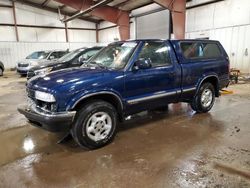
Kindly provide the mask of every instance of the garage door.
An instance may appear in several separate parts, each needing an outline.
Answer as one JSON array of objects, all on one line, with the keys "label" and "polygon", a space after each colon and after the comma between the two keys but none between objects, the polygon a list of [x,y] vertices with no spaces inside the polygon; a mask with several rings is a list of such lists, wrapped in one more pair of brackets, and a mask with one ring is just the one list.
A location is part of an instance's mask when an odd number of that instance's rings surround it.
[{"label": "garage door", "polygon": [[168,10],[164,10],[159,12],[158,12],[147,15],[141,16],[136,18],[136,38],[139,39],[147,39],[151,38],[158,39],[169,39],[169,27],[170,25],[169,12]]}]

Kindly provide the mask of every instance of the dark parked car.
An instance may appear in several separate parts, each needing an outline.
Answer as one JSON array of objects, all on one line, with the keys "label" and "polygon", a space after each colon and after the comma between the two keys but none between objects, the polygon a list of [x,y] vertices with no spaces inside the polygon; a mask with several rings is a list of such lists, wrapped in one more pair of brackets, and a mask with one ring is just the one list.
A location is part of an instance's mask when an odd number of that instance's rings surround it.
[{"label": "dark parked car", "polygon": [[41,65],[48,60],[54,60],[59,58],[65,55],[69,51],[61,50],[55,50],[51,51],[40,51],[34,52],[28,56],[24,59],[18,62],[16,66],[17,72],[18,73],[21,75],[27,75],[28,71],[35,66]]},{"label": "dark parked car", "polygon": [[213,106],[215,101],[215,97],[219,97],[221,89],[225,87],[229,84],[229,61],[228,56],[219,41],[203,40],[137,40],[135,41],[129,41],[112,43],[103,49],[80,68],[75,68],[53,72],[45,76],[36,78],[28,82],[27,87],[27,92],[31,102],[28,106],[18,108],[19,112],[25,115],[35,126],[56,132],[62,131],[66,131],[70,132],[75,140],[80,146],[87,147],[92,149],[101,147],[111,142],[115,135],[117,130],[118,122],[124,120],[126,116],[146,110],[161,108],[166,108],[169,103],[184,102],[190,103],[193,110],[199,113],[204,113],[209,111]]},{"label": "dark parked car", "polygon": [[104,47],[94,47],[90,48],[81,48],[73,51],[56,60],[52,61],[48,61],[38,66],[36,66],[32,68],[28,71],[27,78],[28,79],[36,75],[43,75],[48,73],[52,71],[68,68],[75,67],[80,67],[84,61],[88,60],[91,57],[101,50]]},{"label": "dark parked car", "polygon": [[0,76],[3,76],[4,69],[5,71],[4,65],[1,61],[0,63]]}]

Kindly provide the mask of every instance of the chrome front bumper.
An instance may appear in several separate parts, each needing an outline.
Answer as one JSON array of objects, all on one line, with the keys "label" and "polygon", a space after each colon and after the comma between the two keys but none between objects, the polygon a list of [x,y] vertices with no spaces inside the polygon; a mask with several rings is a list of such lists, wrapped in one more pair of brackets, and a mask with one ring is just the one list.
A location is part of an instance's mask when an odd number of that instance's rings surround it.
[{"label": "chrome front bumper", "polygon": [[19,74],[27,74],[28,72],[32,67],[31,66],[25,67],[18,67],[17,65],[16,70]]}]

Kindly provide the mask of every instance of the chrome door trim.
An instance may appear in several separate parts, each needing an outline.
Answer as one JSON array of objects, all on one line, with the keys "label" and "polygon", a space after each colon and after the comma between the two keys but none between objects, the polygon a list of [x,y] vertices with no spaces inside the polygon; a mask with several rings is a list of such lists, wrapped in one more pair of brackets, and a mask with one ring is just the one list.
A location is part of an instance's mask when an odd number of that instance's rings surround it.
[{"label": "chrome door trim", "polygon": [[188,92],[196,90],[196,87],[191,87],[193,88],[183,89],[182,92]]},{"label": "chrome door trim", "polygon": [[162,92],[158,92],[150,96],[143,97],[135,99],[129,100],[126,102],[129,104],[133,104],[145,101],[154,99],[163,97],[170,96],[178,93],[177,92],[177,91],[170,92],[160,91]]}]

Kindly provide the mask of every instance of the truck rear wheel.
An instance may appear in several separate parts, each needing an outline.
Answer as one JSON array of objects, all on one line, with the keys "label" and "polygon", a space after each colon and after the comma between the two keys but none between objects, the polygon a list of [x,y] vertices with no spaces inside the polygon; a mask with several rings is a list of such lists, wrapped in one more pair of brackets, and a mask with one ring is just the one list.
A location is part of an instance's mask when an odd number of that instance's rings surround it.
[{"label": "truck rear wheel", "polygon": [[78,111],[73,125],[71,131],[71,133],[75,141],[82,147],[86,147],[89,149],[96,149],[102,147],[106,145],[112,141],[116,134],[117,126],[117,115],[116,110],[110,103],[100,100],[96,100],[98,101],[93,101],[89,103],[84,106]]},{"label": "truck rear wheel", "polygon": [[215,91],[214,87],[211,83],[207,82],[207,83],[202,84],[197,94],[194,98],[192,102],[191,101],[191,106],[193,110],[199,113],[205,113],[209,111],[210,111],[214,104],[215,100]]}]

